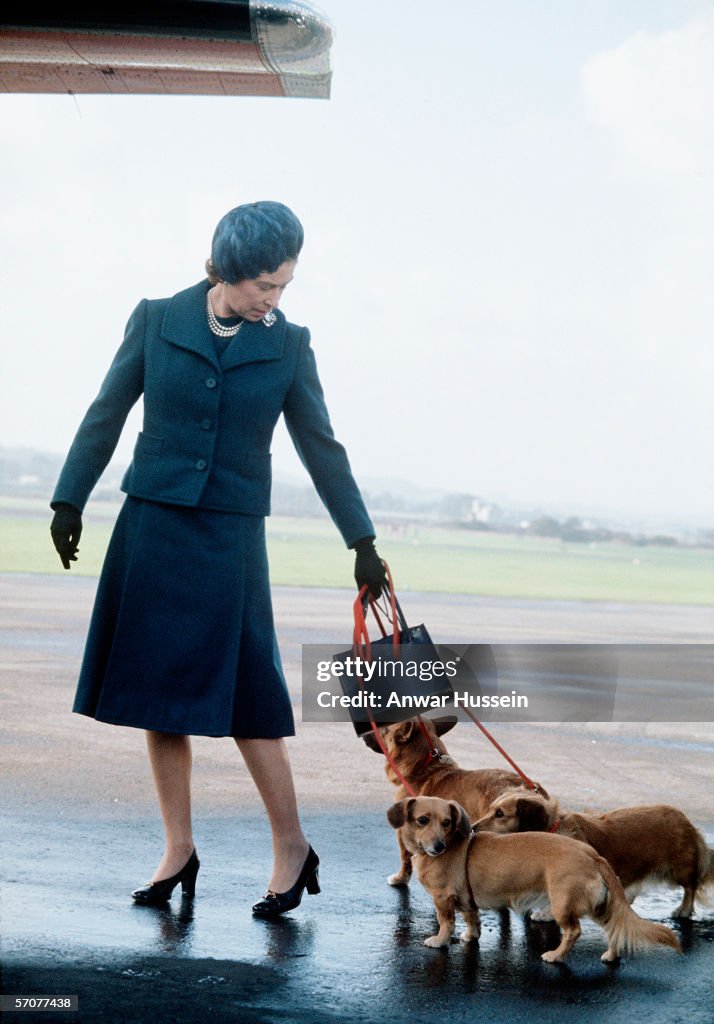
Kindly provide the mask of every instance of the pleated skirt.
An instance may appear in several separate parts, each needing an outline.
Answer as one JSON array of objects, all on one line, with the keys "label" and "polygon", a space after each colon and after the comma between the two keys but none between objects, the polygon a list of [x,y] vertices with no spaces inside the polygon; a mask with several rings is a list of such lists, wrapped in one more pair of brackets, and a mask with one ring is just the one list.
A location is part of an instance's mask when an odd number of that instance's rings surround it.
[{"label": "pleated skirt", "polygon": [[275,635],[263,517],[176,506],[126,497],[111,538],[97,590],[73,711],[103,722],[177,734],[255,738],[274,738],[294,735],[294,720]]}]

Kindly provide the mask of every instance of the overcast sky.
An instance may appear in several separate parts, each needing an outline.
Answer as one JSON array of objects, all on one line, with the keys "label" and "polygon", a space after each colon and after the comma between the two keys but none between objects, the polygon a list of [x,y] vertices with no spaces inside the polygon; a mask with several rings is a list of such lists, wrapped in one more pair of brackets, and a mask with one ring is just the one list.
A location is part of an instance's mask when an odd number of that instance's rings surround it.
[{"label": "overcast sky", "polygon": [[[434,4],[432,0],[322,0],[337,32],[331,101],[236,98],[1,96],[0,235],[2,242],[2,398],[0,444],[65,451],[120,342],[126,320],[139,298],[167,296],[199,280],[215,223],[228,208],[254,199],[278,199],[292,206],[306,227],[306,242],[294,282],[281,303],[289,319],[309,325],[336,433],[347,446],[357,477],[394,477],[510,503],[536,503],[556,513],[589,510],[703,523],[712,515],[712,333],[714,322],[714,10],[706,0],[511,0]],[[303,474],[282,425],[275,436],[276,471]],[[138,409],[128,424],[116,455],[127,461],[140,425]]]}]

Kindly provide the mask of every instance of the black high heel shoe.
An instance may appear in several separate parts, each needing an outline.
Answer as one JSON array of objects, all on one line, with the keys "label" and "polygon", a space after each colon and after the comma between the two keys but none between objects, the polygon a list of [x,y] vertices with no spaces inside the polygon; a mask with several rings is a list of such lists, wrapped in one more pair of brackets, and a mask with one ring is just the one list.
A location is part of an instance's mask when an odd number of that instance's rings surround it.
[{"label": "black high heel shoe", "polygon": [[264,898],[255,904],[252,908],[254,915],[264,917],[274,917],[293,909],[300,904],[305,888],[309,894],[318,894],[320,890],[318,869],[319,865],[319,858],[310,845],[308,854],[295,884],[286,892],[278,893],[268,890]]},{"label": "black high heel shoe", "polygon": [[200,866],[200,862],[194,849],[189,859],[182,869],[170,878],[148,883],[147,885],[132,892],[133,899],[138,903],[149,905],[154,905],[167,902],[170,898],[175,887],[181,882],[183,895],[193,899],[195,894],[196,878]]}]

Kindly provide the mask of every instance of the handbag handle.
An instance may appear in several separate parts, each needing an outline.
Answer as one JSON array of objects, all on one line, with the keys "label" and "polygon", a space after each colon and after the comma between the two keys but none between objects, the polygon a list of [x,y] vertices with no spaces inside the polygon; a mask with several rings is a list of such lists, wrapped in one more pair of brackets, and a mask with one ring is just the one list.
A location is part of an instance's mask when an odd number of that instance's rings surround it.
[{"label": "handbag handle", "polygon": [[[378,613],[375,598],[368,592],[368,587],[365,583],[360,590],[353,606],[354,621],[353,644],[353,650],[356,655],[361,655],[365,661],[371,660],[371,644],[366,622],[365,610],[370,606],[376,619],[383,637],[387,635]],[[396,597],[392,576],[387,562],[382,560],[386,573],[388,584],[387,591],[392,613],[393,637],[393,647],[395,659],[400,655],[398,649],[401,641],[400,628],[402,633],[406,635],[409,628],[400,605]]]}]

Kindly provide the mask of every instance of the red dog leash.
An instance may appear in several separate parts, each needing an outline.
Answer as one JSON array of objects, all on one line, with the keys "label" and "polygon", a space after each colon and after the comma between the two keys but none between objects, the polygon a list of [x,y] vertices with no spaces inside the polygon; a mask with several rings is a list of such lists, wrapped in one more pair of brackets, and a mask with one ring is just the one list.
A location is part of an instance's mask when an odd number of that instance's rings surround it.
[{"label": "red dog leash", "polygon": [[464,708],[469,717],[509,763],[515,771],[522,779],[528,788],[539,794],[540,789],[537,783],[533,782],[520,768],[516,763],[476,717],[472,713],[468,708]]},{"label": "red dog leash", "polygon": [[[367,585],[363,585],[353,605],[354,616],[353,651],[367,661],[371,660],[371,646],[367,628],[363,600],[368,591]],[[469,709],[465,708],[467,715],[508,762],[523,781],[527,787],[537,793],[541,792],[539,786],[525,774],[505,750]],[[380,747],[388,762],[403,786],[412,797],[416,797],[416,793],[395,764],[387,749],[369,705],[367,711],[371,728]],[[395,658],[398,654],[399,638],[397,624],[396,597],[392,577],[388,564],[383,560],[388,580],[389,597],[392,614],[391,618]],[[428,747],[424,767],[439,756],[439,751],[432,746],[430,737],[420,715],[416,715]],[[369,603],[384,638],[388,635],[378,614],[375,599],[370,594]],[[359,678],[360,689],[363,690],[362,680]]]}]

